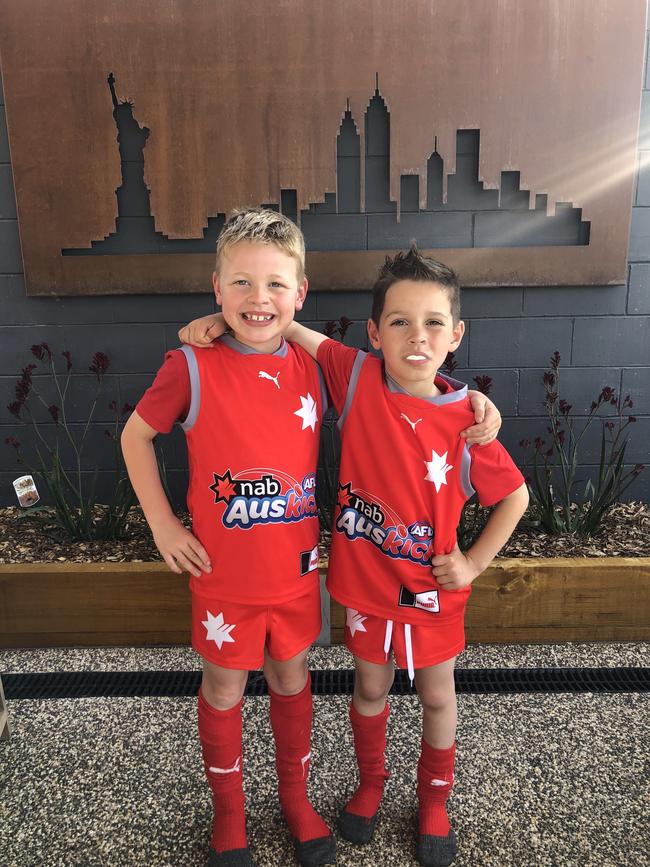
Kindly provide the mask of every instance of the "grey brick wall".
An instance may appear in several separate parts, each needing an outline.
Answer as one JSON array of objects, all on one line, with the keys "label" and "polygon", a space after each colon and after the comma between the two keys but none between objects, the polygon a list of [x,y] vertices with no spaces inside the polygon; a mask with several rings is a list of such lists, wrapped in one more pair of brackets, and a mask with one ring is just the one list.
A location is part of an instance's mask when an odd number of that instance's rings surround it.
[{"label": "grey brick wall", "polygon": [[[647,462],[650,423],[650,164],[650,85],[650,73],[645,72],[638,180],[635,189],[627,285],[608,287],[580,287],[467,289],[462,302],[468,330],[456,358],[458,365],[455,375],[470,382],[481,373],[493,377],[492,396],[504,415],[502,439],[517,461],[521,459],[520,440],[546,434],[541,376],[553,351],[561,352],[563,394],[583,414],[605,384],[632,395],[638,419],[629,452],[630,463]],[[100,349],[110,357],[111,365],[88,451],[97,474],[99,495],[111,485],[111,443],[103,432],[110,422],[109,401],[135,403],[161,363],[165,351],[177,345],[176,334],[179,325],[215,309],[211,295],[105,297],[91,298],[26,298],[2,90],[0,85],[0,348],[0,505],[15,503],[11,482],[21,472],[12,449],[3,442],[11,434],[26,442],[30,436],[7,411],[19,372],[32,358],[29,347],[44,340],[57,352],[69,348],[76,362],[72,388],[72,422],[82,424],[93,396],[93,376],[87,370],[91,355]],[[299,319],[322,330],[325,321],[345,315],[354,320],[347,342],[365,346],[364,322],[370,308],[370,293],[347,292],[344,285],[339,292],[310,294]],[[170,484],[178,503],[182,501],[186,477],[186,454],[182,434],[177,430],[162,443]],[[305,233],[320,237],[339,231],[340,224],[329,225],[327,214],[318,212],[305,221]],[[594,429],[586,442],[583,456],[585,473],[592,469],[598,453],[598,431]],[[650,468],[628,490],[628,497],[650,501]],[[450,223],[450,237],[460,246],[470,227]],[[43,409],[41,430],[46,438],[52,435],[52,423]],[[431,217],[441,221],[458,215],[439,212]],[[382,236],[381,215],[376,215],[377,237]],[[354,233],[354,220],[351,216],[350,238]],[[400,244],[411,239],[407,230]]]}]

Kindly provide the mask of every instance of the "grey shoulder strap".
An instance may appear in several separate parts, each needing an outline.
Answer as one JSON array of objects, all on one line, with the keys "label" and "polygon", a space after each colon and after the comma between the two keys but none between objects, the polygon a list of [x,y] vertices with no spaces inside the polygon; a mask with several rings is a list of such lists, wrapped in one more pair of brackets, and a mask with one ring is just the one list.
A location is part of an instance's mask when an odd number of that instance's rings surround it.
[{"label": "grey shoulder strap", "polygon": [[322,405],[322,411],[323,417],[330,406],[329,395],[325,381],[320,365],[316,362],[319,383],[321,395]]},{"label": "grey shoulder strap", "polygon": [[462,488],[468,499],[474,495],[475,491],[471,483],[471,465],[472,459],[469,445],[465,442],[462,454],[460,479]]},{"label": "grey shoulder strap", "polygon": [[181,424],[182,429],[186,432],[192,428],[196,421],[198,416],[200,405],[200,381],[197,358],[192,347],[184,344],[180,348],[186,358],[188,369],[190,384],[190,391],[191,397],[189,410],[186,418]]},{"label": "grey shoulder strap", "polygon": [[366,352],[359,350],[356,357],[353,365],[346,395],[345,403],[337,424],[340,431],[342,428],[351,405],[357,386],[362,364],[367,356]]}]

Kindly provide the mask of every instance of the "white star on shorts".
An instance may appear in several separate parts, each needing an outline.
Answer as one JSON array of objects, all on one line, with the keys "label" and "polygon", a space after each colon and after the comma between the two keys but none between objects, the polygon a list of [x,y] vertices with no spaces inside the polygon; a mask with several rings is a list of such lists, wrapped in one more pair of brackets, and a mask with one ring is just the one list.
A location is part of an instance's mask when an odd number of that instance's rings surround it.
[{"label": "white star on shorts", "polygon": [[213,640],[217,645],[220,650],[224,642],[234,643],[235,639],[230,634],[235,627],[235,624],[226,624],[221,611],[216,617],[207,611],[207,620],[202,622],[206,629],[207,633],[206,640]]},{"label": "white star on shorts", "polygon": [[346,610],[346,624],[350,631],[352,636],[354,636],[356,631],[365,632],[367,631],[363,624],[367,617],[360,614],[357,610],[348,608]]}]

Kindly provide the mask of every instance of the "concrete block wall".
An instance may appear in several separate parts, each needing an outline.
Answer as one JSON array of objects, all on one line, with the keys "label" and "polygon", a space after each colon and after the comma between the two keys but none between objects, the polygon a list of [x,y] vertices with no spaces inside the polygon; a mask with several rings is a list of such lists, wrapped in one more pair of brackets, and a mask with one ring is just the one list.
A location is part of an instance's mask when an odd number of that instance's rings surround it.
[{"label": "concrete block wall", "polygon": [[[476,375],[488,374],[494,380],[492,395],[505,419],[501,438],[518,462],[522,456],[519,440],[545,435],[542,375],[554,350],[561,352],[563,396],[584,415],[604,384],[633,396],[637,419],[628,453],[629,463],[648,462],[650,434],[650,75],[647,71],[644,81],[642,120],[627,283],[611,287],[579,287],[466,289],[462,308],[468,331],[456,356],[456,376],[471,383]],[[0,505],[16,503],[11,481],[23,472],[5,439],[11,435],[28,444],[34,435],[18,424],[5,407],[14,399],[15,382],[22,368],[33,360],[29,347],[45,340],[57,354],[66,349],[72,353],[75,371],[71,388],[71,422],[80,430],[94,397],[94,379],[87,369],[94,351],[103,351],[111,362],[87,447],[89,475],[96,471],[99,495],[111,486],[111,442],[104,432],[111,424],[110,401],[134,403],[152,379],[167,350],[177,345],[176,331],[181,324],[215,309],[212,295],[103,297],[91,298],[26,298],[2,90],[0,86]],[[326,321],[345,315],[354,320],[346,342],[365,347],[365,320],[371,305],[369,293],[351,292],[341,285],[341,291],[310,294],[299,319],[322,330]],[[161,442],[171,488],[177,501],[182,503],[186,477],[186,457],[183,437],[178,430]],[[582,453],[585,473],[592,469],[598,456],[599,432],[594,428]],[[627,497],[650,501],[650,466],[628,491]],[[327,213],[313,214],[313,231],[340,234],[340,224],[327,226]],[[39,427],[47,439],[55,430],[45,409]],[[463,226],[450,225],[449,230],[457,242]],[[441,212],[431,216],[438,221],[458,215]],[[378,236],[382,234],[381,215],[376,215]],[[408,231],[394,243],[408,242]],[[46,403],[55,397],[45,392]],[[403,213],[405,231],[409,215]]]}]

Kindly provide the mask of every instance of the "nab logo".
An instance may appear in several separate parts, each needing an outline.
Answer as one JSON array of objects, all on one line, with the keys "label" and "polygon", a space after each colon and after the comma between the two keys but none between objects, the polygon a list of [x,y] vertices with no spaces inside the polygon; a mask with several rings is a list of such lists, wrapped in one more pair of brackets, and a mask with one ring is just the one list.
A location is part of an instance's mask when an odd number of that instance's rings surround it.
[{"label": "nab logo", "polygon": [[270,475],[265,475],[261,480],[253,481],[243,480],[239,482],[239,491],[242,496],[251,497],[270,497],[279,495],[281,491],[281,486],[279,482]]},{"label": "nab logo", "polygon": [[383,525],[385,518],[381,509],[374,503],[369,503],[359,496],[355,495],[351,504],[353,508],[365,516],[379,526]]},{"label": "nab logo", "polygon": [[265,472],[256,470],[251,472],[262,472],[261,478],[234,478],[228,468],[222,475],[213,472],[214,484],[208,487],[215,494],[214,503],[224,502],[226,507],[221,519],[224,526],[246,529],[258,524],[275,523],[289,523],[316,516],[317,509],[314,492],[315,484],[314,474],[308,474],[303,481],[303,486],[283,473],[279,479],[274,476],[273,471]]},{"label": "nab logo", "polygon": [[424,522],[414,522],[408,529],[409,534],[414,537],[420,539],[429,539],[433,537],[433,528]]},{"label": "nab logo", "polygon": [[261,479],[241,479],[233,478],[229,469],[222,475],[213,472],[214,484],[208,487],[215,495],[215,504],[221,501],[229,503],[236,497],[255,498],[271,498],[280,495],[282,488],[280,482],[269,473],[262,475]]}]

